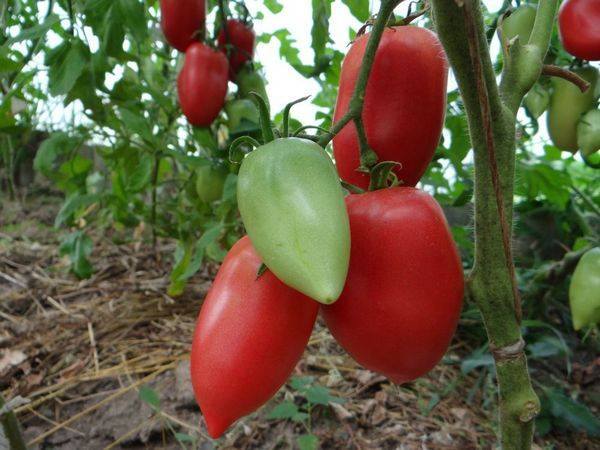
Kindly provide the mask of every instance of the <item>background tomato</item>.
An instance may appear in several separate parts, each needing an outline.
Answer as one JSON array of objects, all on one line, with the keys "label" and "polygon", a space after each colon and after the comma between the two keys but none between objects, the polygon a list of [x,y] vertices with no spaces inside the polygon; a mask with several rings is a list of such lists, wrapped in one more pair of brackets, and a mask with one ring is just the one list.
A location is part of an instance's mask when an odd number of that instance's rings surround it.
[{"label": "background tomato", "polygon": [[518,35],[520,44],[523,45],[527,44],[534,24],[536,13],[536,8],[530,5],[522,5],[517,8],[508,16],[507,16],[502,20],[501,27],[503,38],[509,41]]},{"label": "background tomato", "polygon": [[[414,186],[426,170],[438,144],[444,121],[448,64],[443,48],[435,34],[427,29],[410,26],[386,28],[379,45],[367,86],[362,116],[369,144],[381,161],[396,161],[402,164],[394,170],[405,185]],[[352,121],[332,140],[337,167],[342,179],[365,189],[369,186],[369,175],[355,171],[360,166],[359,147],[355,126]],[[333,120],[338,121],[347,110],[358,77],[369,34],[356,38],[342,64],[338,97]]]},{"label": "background tomato", "polygon": [[205,165],[196,170],[196,192],[201,200],[208,203],[221,199],[226,178],[228,171],[223,167],[217,167],[209,165]]},{"label": "background tomato", "polygon": [[275,139],[251,152],[243,161],[239,172],[237,191],[238,204],[243,222],[254,246],[266,265],[283,282],[320,302],[329,303],[336,301],[343,287],[348,268],[350,248],[350,236],[348,220],[341,187],[333,163],[322,147],[311,141],[295,138]]},{"label": "background tomato", "polygon": [[591,83],[590,88],[583,94],[580,89],[570,82],[561,78],[553,77],[552,80],[553,91],[551,95],[547,118],[547,124],[550,137],[555,146],[562,150],[576,152],[578,148],[577,139],[577,125],[582,115],[593,107],[596,97],[596,89],[598,77],[598,71],[592,67],[588,67],[574,71]]},{"label": "background tomato", "polygon": [[209,433],[214,438],[219,437],[232,422],[256,409],[272,397],[286,380],[301,357],[310,336],[318,310],[318,304],[282,283],[269,270],[257,277],[261,261],[247,237],[243,237],[229,251],[202,306],[198,319],[193,339],[191,357],[191,376],[195,395],[204,416]]},{"label": "background tomato", "polygon": [[196,41],[197,33],[202,32],[205,28],[205,21],[206,11],[205,0],[160,0],[161,14],[161,28],[169,44],[181,52],[185,52],[190,44]]},{"label": "background tomato", "polygon": [[578,330],[589,325],[593,325],[600,322],[600,248],[596,247],[585,253],[577,265],[572,277],[569,289],[569,300],[574,330]]},{"label": "background tomato", "polygon": [[345,287],[336,304],[322,307],[323,316],[334,337],[354,359],[366,368],[382,373],[396,383],[404,383],[425,374],[442,358],[451,340],[459,318],[463,294],[463,274],[461,262],[441,208],[431,196],[414,188],[402,187],[374,191],[358,195],[350,195],[346,199],[350,221],[352,242],[350,267]]},{"label": "background tomato", "polygon": [[600,1],[596,0],[566,0],[561,5],[558,16],[559,30],[560,39],[565,49],[572,55],[582,59],[593,61],[600,60]]},{"label": "background tomato", "polygon": [[[226,46],[228,43],[231,47],[229,58],[230,68],[230,75],[233,80],[238,72],[245,63],[253,59],[255,36],[254,31],[246,24],[238,20],[233,19],[229,19],[226,26],[227,30],[227,37],[223,28],[218,35],[218,43],[219,47],[222,51],[226,51]],[[229,37],[229,42],[226,41]]]},{"label": "background tomato", "polygon": [[226,102],[225,109],[228,120],[227,124],[230,135],[248,134],[259,130],[259,113],[257,107],[254,102],[248,99],[237,99]]},{"label": "background tomato", "polygon": [[241,97],[248,98],[251,92],[257,92],[266,102],[269,106],[269,102],[265,85],[265,81],[261,74],[250,66],[246,66],[240,70],[235,80],[238,86],[238,93]]},{"label": "background tomato", "polygon": [[600,110],[596,109],[587,112],[580,120],[577,126],[577,142],[582,154],[588,156],[600,150]]},{"label": "background tomato", "polygon": [[196,126],[209,126],[217,116],[223,107],[227,91],[228,77],[228,63],[226,57],[221,53],[201,43],[192,43],[186,52],[184,64],[177,80],[178,94],[182,110],[190,123]]},{"label": "background tomato", "polygon": [[541,83],[536,83],[530,91],[526,95],[523,102],[526,109],[529,114],[535,119],[539,118],[546,110],[549,104],[550,98],[550,94],[548,90]]}]

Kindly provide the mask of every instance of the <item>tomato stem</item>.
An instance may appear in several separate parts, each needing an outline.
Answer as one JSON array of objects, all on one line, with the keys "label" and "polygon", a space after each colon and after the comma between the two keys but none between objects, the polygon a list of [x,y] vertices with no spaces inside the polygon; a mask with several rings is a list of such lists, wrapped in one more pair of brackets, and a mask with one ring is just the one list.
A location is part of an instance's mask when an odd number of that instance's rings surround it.
[{"label": "tomato stem", "polygon": [[283,113],[283,129],[282,136],[285,138],[289,137],[289,123],[290,111],[292,107],[296,104],[304,101],[308,99],[310,96],[307,96],[300,98],[289,103],[285,106]]},{"label": "tomato stem", "polygon": [[557,77],[562,78],[570,82],[579,88],[582,93],[588,90],[591,84],[577,74],[561,67],[553,65],[546,65],[546,64],[542,66],[542,75]]},{"label": "tomato stem", "polygon": [[257,105],[259,110],[260,122],[264,144],[273,141],[275,138],[273,131],[271,127],[270,116],[269,108],[262,96],[258,93],[252,90],[249,94],[255,101]]}]

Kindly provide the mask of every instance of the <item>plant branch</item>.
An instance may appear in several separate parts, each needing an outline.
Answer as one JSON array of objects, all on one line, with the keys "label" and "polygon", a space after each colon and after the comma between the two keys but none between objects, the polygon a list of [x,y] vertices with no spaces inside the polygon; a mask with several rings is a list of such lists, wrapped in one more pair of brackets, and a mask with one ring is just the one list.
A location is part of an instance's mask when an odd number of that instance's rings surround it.
[{"label": "plant branch", "polygon": [[229,46],[230,42],[229,31],[227,25],[227,18],[225,6],[223,0],[218,0],[218,12],[225,37],[226,47],[227,56],[229,56],[230,50]]},{"label": "plant branch", "polygon": [[489,162],[489,168],[495,196],[501,231],[506,266],[509,274],[513,296],[515,315],[518,323],[521,323],[522,315],[521,300],[517,282],[510,239],[510,232],[504,206],[502,189],[500,183],[491,118],[489,97],[480,57],[481,52],[470,2],[465,2],[463,12],[467,32],[470,55],[474,71],[479,107],[484,129]]},{"label": "plant branch", "polygon": [[352,120],[354,121],[356,126],[360,144],[361,167],[369,169],[377,162],[377,157],[373,151],[369,148],[362,120],[362,112],[368,79],[374,62],[377,48],[389,19],[395,7],[404,0],[382,0],[378,15],[370,34],[362,61],[362,64],[348,109],[341,119],[336,122],[327,133],[320,136],[318,143],[324,147]]},{"label": "plant branch", "polygon": [[590,83],[575,73],[563,68],[554,65],[550,65],[544,64],[542,67],[542,75],[562,78],[570,82],[579,88],[582,93],[586,91],[590,87]]}]

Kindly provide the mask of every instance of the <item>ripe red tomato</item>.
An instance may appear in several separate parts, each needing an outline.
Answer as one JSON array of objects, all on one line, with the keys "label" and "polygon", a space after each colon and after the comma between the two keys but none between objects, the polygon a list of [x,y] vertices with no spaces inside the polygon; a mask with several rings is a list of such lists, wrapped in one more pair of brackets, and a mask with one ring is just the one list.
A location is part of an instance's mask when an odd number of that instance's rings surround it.
[{"label": "ripe red tomato", "polygon": [[591,61],[600,60],[600,0],[567,0],[562,3],[560,8],[558,17],[559,21],[559,32],[562,44],[567,51],[574,56],[583,59]]},{"label": "ripe red tomato", "polygon": [[[223,28],[218,35],[218,46],[224,53],[226,50],[226,45],[229,44],[232,46],[229,58],[230,68],[230,75],[232,80],[245,63],[253,58],[255,37],[254,31],[241,21],[233,19],[229,19],[226,26],[227,30],[227,37]],[[226,41],[229,37],[229,42]]]},{"label": "ripe red tomato", "polygon": [[228,77],[228,63],[226,57],[220,52],[216,51],[201,43],[197,42],[189,46],[185,54],[184,64],[177,81],[179,99],[183,112],[190,123],[196,126],[209,126],[223,108],[227,91]]},{"label": "ripe red tomato", "polygon": [[351,255],[349,272],[343,292],[336,303],[321,307],[327,325],[336,339],[355,360],[367,368],[382,373],[398,384],[410,381],[424,374],[436,365],[448,348],[460,315],[464,286],[461,262],[441,208],[433,198],[424,192],[410,187],[399,187],[352,195],[346,198],[351,228]]},{"label": "ripe red tomato", "polygon": [[219,437],[231,423],[255,410],[272,397],[286,380],[301,357],[310,336],[318,310],[318,303],[283,284],[268,270],[257,278],[257,274],[261,261],[247,236],[239,240],[229,251],[201,308],[193,339],[191,357],[191,377],[196,398],[206,421],[209,434],[214,438]]},{"label": "ripe red tomato", "polygon": [[160,0],[161,14],[161,28],[169,44],[181,52],[185,52],[188,46],[194,42],[195,34],[200,30],[205,29],[205,21],[206,13],[205,0]]},{"label": "ripe red tomato", "polygon": [[[394,170],[405,186],[414,186],[426,170],[438,144],[444,121],[448,64],[444,50],[436,35],[427,29],[410,26],[402,26],[385,29],[378,49],[367,86],[362,115],[369,145],[376,153],[380,161],[396,161],[403,164]],[[359,144],[355,126],[351,121],[333,140],[333,150],[341,179],[367,190],[369,183],[369,175],[356,171],[360,164]],[[333,121],[339,120],[347,110],[359,74],[369,34],[356,38],[342,64],[338,97]]]}]

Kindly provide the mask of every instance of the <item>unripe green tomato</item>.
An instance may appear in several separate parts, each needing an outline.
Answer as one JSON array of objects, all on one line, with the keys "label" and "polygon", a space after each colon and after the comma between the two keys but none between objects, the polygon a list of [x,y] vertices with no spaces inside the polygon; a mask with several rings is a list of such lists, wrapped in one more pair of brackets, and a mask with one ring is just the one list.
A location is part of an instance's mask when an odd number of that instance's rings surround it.
[{"label": "unripe green tomato", "polygon": [[514,10],[511,14],[502,20],[500,29],[505,40],[511,41],[515,36],[519,36],[519,43],[524,46],[529,40],[534,23],[536,14],[536,8],[529,5],[522,5]]},{"label": "unripe green tomato", "polygon": [[225,109],[228,119],[228,123],[227,123],[230,134],[238,134],[256,130],[259,129],[259,115],[257,107],[250,99],[237,99],[229,101],[225,105]]},{"label": "unripe green tomato", "polygon": [[542,86],[537,82],[532,89],[527,93],[524,99],[524,105],[529,114],[535,119],[538,119],[546,110],[548,106],[550,99],[550,94],[547,89]]},{"label": "unripe green tomato", "polygon": [[589,156],[600,150],[600,109],[595,109],[587,112],[580,120],[577,126],[577,140],[581,153],[585,156]]},{"label": "unripe green tomato", "polygon": [[264,77],[262,77],[260,73],[248,66],[245,66],[238,74],[236,78],[236,82],[238,86],[238,92],[240,97],[250,97],[250,92],[256,92],[264,99],[269,107],[269,101],[266,90]]},{"label": "unripe green tomato", "polygon": [[294,138],[279,138],[252,151],[243,161],[239,173],[237,191],[238,205],[245,228],[256,250],[268,268],[285,284],[324,304],[333,303],[339,296],[344,286],[349,265],[350,245],[349,220],[339,179],[332,161],[322,147],[309,140]]},{"label": "unripe green tomato", "polygon": [[588,67],[574,71],[592,85],[583,94],[577,86],[564,79],[556,77],[552,77],[553,92],[550,99],[550,104],[548,109],[547,122],[548,130],[552,141],[557,148],[565,151],[576,152],[578,148],[577,137],[577,125],[582,115],[593,107],[596,100],[596,90],[598,78],[598,70],[592,67]]},{"label": "unripe green tomato", "polygon": [[196,170],[196,191],[200,199],[205,202],[208,203],[221,199],[223,192],[224,185],[227,174],[227,170],[221,167],[215,167],[211,165],[205,165]]},{"label": "unripe green tomato", "polygon": [[569,297],[573,326],[575,330],[579,330],[583,327],[590,325],[594,325],[600,322],[600,246],[590,250],[583,255],[576,267],[572,277],[569,289]]}]

